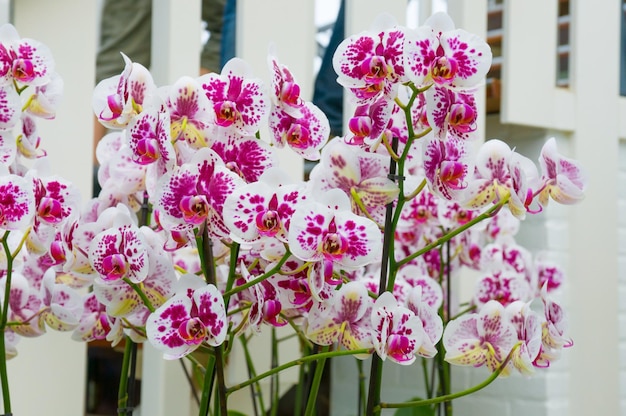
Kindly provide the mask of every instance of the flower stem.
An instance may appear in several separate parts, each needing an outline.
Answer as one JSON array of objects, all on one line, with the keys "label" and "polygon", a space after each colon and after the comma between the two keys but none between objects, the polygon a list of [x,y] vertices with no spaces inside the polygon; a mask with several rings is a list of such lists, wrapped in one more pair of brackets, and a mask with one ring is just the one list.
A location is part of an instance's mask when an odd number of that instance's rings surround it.
[{"label": "flower stem", "polygon": [[279,261],[276,265],[266,272],[254,279],[244,284],[238,286],[224,293],[224,298],[228,298],[233,295],[259,283],[267,279],[277,273],[290,256],[291,254],[288,250],[283,257]]},{"label": "flower stem", "polygon": [[[254,383],[250,385],[251,389],[252,403],[254,411],[254,415],[258,416],[259,414],[258,408],[265,409],[265,407],[262,392],[259,383]],[[248,377],[252,378],[256,376],[256,372],[253,359],[252,358],[245,335],[240,337],[239,337],[243,350],[248,370]]]},{"label": "flower stem", "polygon": [[286,363],[271,369],[250,379],[238,384],[232,386],[227,389],[227,394],[230,394],[270,376],[277,372],[281,372],[292,367],[297,366],[321,359],[338,356],[368,354],[372,351],[370,349],[362,348],[364,349],[350,350],[345,350],[324,352],[316,354],[308,355]]},{"label": "flower stem", "polygon": [[129,407],[129,399],[128,384],[130,379],[129,374],[129,370],[131,365],[132,347],[133,343],[128,335],[125,339],[125,344],[118,391],[118,408],[117,410],[118,414],[125,416],[132,415],[132,411]]},{"label": "flower stem", "polygon": [[4,298],[2,306],[2,314],[0,317],[0,377],[3,400],[4,412],[6,414],[11,414],[11,406],[7,367],[6,364],[6,344],[5,334],[8,318],[8,310],[12,275],[13,261],[14,257],[11,252],[8,242],[8,237],[11,231],[6,231],[2,238],[2,244],[6,257],[7,266],[6,273],[6,277],[4,294]]},{"label": "flower stem", "polygon": [[518,342],[509,353],[506,358],[494,372],[486,379],[482,382],[472,387],[457,393],[453,393],[433,398],[413,401],[409,401],[401,403],[388,403],[382,402],[374,409],[378,412],[385,408],[402,408],[417,407],[437,404],[453,400],[476,392],[486,387],[498,378],[498,377],[507,366],[513,356],[514,352],[520,347],[521,342]]},{"label": "flower stem", "polygon": [[216,358],[215,356],[211,354],[208,357],[207,363],[205,369],[205,374],[201,399],[198,416],[207,416],[209,411],[210,401],[211,396],[213,388],[213,383],[215,378],[215,374],[214,374]]},{"label": "flower stem", "polygon": [[485,219],[493,217],[508,201],[508,198],[502,198],[497,203],[481,214],[459,227],[453,230],[414,253],[397,262],[397,265],[400,267],[408,263],[414,259],[435,248],[446,242]]},{"label": "flower stem", "polygon": [[[327,357],[323,357],[315,361],[315,369],[313,379],[310,387],[310,391],[305,412],[305,416],[313,416],[316,410],[315,408],[320,385]],[[321,354],[328,352],[330,346],[323,346]]]}]

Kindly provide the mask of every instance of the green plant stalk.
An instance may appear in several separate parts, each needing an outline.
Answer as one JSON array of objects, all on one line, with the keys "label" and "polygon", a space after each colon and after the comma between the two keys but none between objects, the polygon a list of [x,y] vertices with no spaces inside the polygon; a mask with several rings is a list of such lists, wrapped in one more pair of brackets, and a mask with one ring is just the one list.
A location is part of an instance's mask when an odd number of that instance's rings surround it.
[{"label": "green plant stalk", "polygon": [[224,293],[224,298],[229,298],[233,295],[240,292],[261,282],[271,277],[279,271],[283,264],[287,261],[291,254],[288,249],[285,254],[279,261],[276,265],[266,272],[254,279],[244,284],[238,286],[229,290]]},{"label": "green plant stalk", "polygon": [[[280,372],[274,373],[271,378],[271,388],[270,388],[272,404],[270,411],[270,416],[276,416],[278,411],[279,395],[280,395],[279,391],[280,381],[279,376]],[[278,346],[276,332],[276,328],[272,326],[271,331],[271,338],[272,342],[271,353],[271,364],[272,368],[278,367]]]},{"label": "green plant stalk", "polygon": [[11,231],[6,231],[2,238],[2,244],[7,260],[7,265],[4,298],[2,308],[2,315],[0,319],[0,370],[1,386],[3,398],[4,414],[11,414],[11,405],[6,358],[5,337],[5,333],[8,317],[8,309],[10,297],[10,291],[12,275],[13,256],[8,245],[8,237]]},{"label": "green plant stalk", "polygon": [[198,416],[207,416],[209,411],[210,401],[213,388],[213,383],[215,379],[215,374],[214,374],[216,358],[214,355],[209,355],[205,369],[205,375],[203,385],[201,400],[199,408]]},{"label": "green plant stalk", "polygon": [[[381,263],[381,268],[379,282],[379,295],[393,287],[393,278],[388,281],[389,268],[395,274],[394,235],[395,227],[394,218],[398,216],[398,211],[401,210],[401,203],[403,199],[403,191],[402,180],[400,179],[400,190],[395,215],[394,212],[394,204],[391,202],[386,205],[385,221],[385,225],[383,233],[383,245]],[[382,361],[378,355],[374,353],[372,360],[370,371],[370,376],[366,409],[366,413],[370,415],[374,414],[373,408],[380,402],[380,393],[382,381]],[[396,174],[397,164],[395,159],[391,156],[389,166],[389,178],[393,178]],[[398,142],[398,138],[394,136],[391,145],[393,152],[397,152]]]},{"label": "green plant stalk", "polygon": [[298,379],[298,383],[296,386],[296,393],[294,403],[293,416],[299,416],[302,414],[303,398],[304,390],[305,374],[304,367],[300,366],[299,370]]},{"label": "green plant stalk", "polygon": [[[312,384],[311,383],[307,404],[304,415],[307,416],[314,416],[316,409],[316,403],[320,385],[326,361],[328,357],[323,357],[316,361],[314,374]],[[330,346],[323,346],[321,354],[328,352]]]},{"label": "green plant stalk", "polygon": [[[256,376],[256,370],[248,346],[247,340],[245,336],[240,336],[239,339],[243,348],[244,356],[248,370],[248,375],[250,379]],[[258,415],[257,403],[263,412],[265,408],[261,387],[258,383],[254,383],[250,385],[251,389],[252,401],[255,415]]]},{"label": "green plant stalk", "polygon": [[227,389],[227,394],[230,394],[270,376],[277,372],[281,372],[292,367],[297,366],[321,359],[350,355],[369,354],[372,350],[365,348],[364,349],[332,351],[309,355],[297,359],[286,363],[269,370],[241,383],[232,386]]},{"label": "green plant stalk", "polygon": [[[216,281],[215,262],[213,257],[212,240],[208,233],[208,227],[205,221],[202,228],[202,232],[201,236],[197,242],[199,242],[198,249],[199,253],[202,253],[201,258],[201,266],[207,284],[216,285]],[[227,416],[227,400],[224,369],[224,348],[223,344],[213,348],[215,359],[213,363],[218,385],[217,387],[220,415]],[[209,373],[207,368],[207,374]]]},{"label": "green plant stalk", "polygon": [[414,259],[435,248],[446,242],[485,219],[493,217],[508,201],[509,195],[501,199],[487,210],[465,224],[453,230],[414,253],[397,262],[397,266],[401,267]]},{"label": "green plant stalk", "polygon": [[379,412],[385,408],[406,408],[433,405],[452,400],[474,393],[486,387],[498,378],[498,377],[506,367],[510,361],[514,353],[520,346],[522,342],[518,342],[509,353],[506,358],[494,372],[486,379],[482,382],[470,388],[459,392],[433,398],[414,401],[410,401],[399,403],[388,403],[382,402],[378,405],[376,410]]},{"label": "green plant stalk", "polygon": [[127,278],[123,278],[124,283],[125,282],[136,292],[141,299],[144,304],[148,309],[151,313],[155,311],[155,309],[151,303],[151,302],[147,296],[141,289],[140,285],[131,281]]},{"label": "green plant stalk", "polygon": [[128,404],[128,390],[127,392],[129,377],[128,377],[131,361],[131,356],[133,341],[126,335],[125,342],[125,346],[122,363],[118,392],[118,401],[117,405],[118,409],[118,414],[123,415],[129,415]]},{"label": "green plant stalk", "polygon": [[358,373],[358,384],[359,388],[358,401],[358,411],[357,415],[361,415],[366,406],[366,394],[365,383],[366,377],[363,366],[363,361],[358,359],[354,361],[356,361]]}]

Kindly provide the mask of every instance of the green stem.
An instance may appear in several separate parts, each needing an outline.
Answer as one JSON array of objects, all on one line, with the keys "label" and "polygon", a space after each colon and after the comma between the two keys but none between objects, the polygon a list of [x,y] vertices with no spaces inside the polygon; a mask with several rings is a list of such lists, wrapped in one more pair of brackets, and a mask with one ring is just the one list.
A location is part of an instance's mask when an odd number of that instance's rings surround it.
[{"label": "green stem", "polygon": [[[317,360],[314,374],[312,383],[310,387],[310,391],[305,412],[305,416],[313,416],[316,411],[316,407],[317,397],[327,357],[324,357]],[[329,351],[329,346],[323,346],[321,355],[322,354]]]},{"label": "green stem", "polygon": [[[258,416],[258,408],[262,409],[262,412],[264,412],[265,406],[261,387],[259,383],[254,383],[250,385],[251,389],[252,402],[254,410],[254,414]],[[245,336],[239,337],[243,350],[248,370],[248,377],[252,378],[256,376],[256,372],[253,360],[249,350],[247,340]]]},{"label": "green stem", "polygon": [[[276,416],[278,411],[278,406],[280,395],[279,391],[280,381],[279,376],[279,372],[276,373],[271,376],[271,388],[270,388],[272,404],[270,411],[270,416]],[[271,368],[274,368],[278,366],[278,345],[277,341],[276,328],[272,326],[271,331]]]},{"label": "green stem", "polygon": [[199,408],[199,416],[207,416],[209,411],[210,401],[211,396],[213,388],[214,376],[216,357],[213,355],[209,355],[205,369],[205,375],[203,385],[201,400]]},{"label": "green stem", "polygon": [[230,394],[270,376],[276,373],[281,372],[289,368],[322,359],[340,356],[352,355],[367,354],[371,353],[371,349],[364,348],[362,349],[333,351],[309,355],[297,359],[281,365],[267,371],[241,383],[232,386],[227,389],[227,394]]},{"label": "green stem", "polygon": [[[199,254],[200,252],[202,270],[207,284],[216,285],[216,278],[215,263],[213,255],[212,241],[209,235],[206,222],[202,228],[202,234],[198,240],[197,238]],[[223,344],[213,348],[215,359],[213,363],[218,385],[217,385],[219,408],[221,416],[227,416],[227,402],[224,365],[224,348]],[[205,376],[205,381],[208,374],[208,370]]]},{"label": "green stem", "polygon": [[358,414],[359,416],[363,413],[363,409],[365,409],[366,405],[366,391],[365,384],[366,376],[364,371],[363,360],[355,360],[357,365],[358,375],[358,386],[359,390],[358,399]]},{"label": "green stem", "polygon": [[118,399],[117,410],[119,415],[129,415],[128,402],[128,392],[127,390],[129,378],[128,376],[131,362],[132,347],[133,343],[128,335],[125,339],[125,346],[121,370],[118,392]]},{"label": "green stem", "polygon": [[494,372],[486,379],[482,382],[472,387],[462,391],[441,396],[429,399],[425,399],[400,403],[388,403],[382,402],[378,405],[376,410],[379,412],[385,408],[406,408],[433,405],[452,400],[474,393],[486,387],[498,378],[498,377],[507,366],[516,350],[520,347],[521,342],[518,342],[509,353],[506,358]]},{"label": "green stem", "polygon": [[8,238],[11,231],[6,231],[2,238],[2,244],[7,260],[6,278],[5,285],[4,298],[2,308],[2,314],[0,318],[0,371],[1,387],[3,398],[4,414],[11,414],[11,404],[6,361],[5,334],[8,318],[8,309],[10,297],[10,292],[12,276],[13,261],[14,257],[12,254],[8,244]]},{"label": "green stem", "polygon": [[127,278],[123,278],[123,279],[138,295],[141,299],[144,304],[148,309],[151,313],[155,311],[155,309],[151,303],[150,299],[146,295],[141,288],[140,284],[135,283],[131,281]]},{"label": "green stem", "polygon": [[414,253],[397,262],[397,265],[400,267],[408,263],[414,259],[435,248],[446,242],[485,219],[493,217],[508,201],[508,196],[500,200],[486,211],[465,224],[449,232],[443,236]]},{"label": "green stem", "polygon": [[277,264],[269,270],[256,278],[246,283],[229,290],[224,293],[224,298],[228,298],[233,295],[240,292],[261,282],[267,279],[277,273],[286,261],[287,261],[291,254],[289,250],[287,251]]}]

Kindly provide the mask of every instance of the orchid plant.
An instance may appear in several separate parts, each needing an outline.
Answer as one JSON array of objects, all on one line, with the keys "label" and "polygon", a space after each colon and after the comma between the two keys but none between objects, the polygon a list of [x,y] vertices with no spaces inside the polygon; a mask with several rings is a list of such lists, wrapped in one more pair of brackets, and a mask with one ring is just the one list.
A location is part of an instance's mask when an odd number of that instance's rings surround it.
[{"label": "orchid plant", "polygon": [[[149,341],[167,360],[186,359],[203,375],[199,415],[227,415],[229,395],[242,388],[261,389],[260,382],[290,367],[302,366],[311,383],[293,414],[313,414],[325,360],[344,355],[371,361],[370,385],[355,402],[359,414],[378,414],[384,409],[422,406],[429,415],[440,405],[445,415],[452,415],[451,399],[472,393],[513,370],[528,375],[558,359],[562,349],[571,346],[564,311],[552,296],[565,278],[561,267],[517,244],[514,238],[525,215],[539,213],[550,201],[569,205],[583,200],[586,178],[579,163],[559,154],[554,139],[547,141],[536,165],[498,139],[477,143],[477,107],[474,95],[491,64],[491,51],[485,40],[455,27],[448,15],[438,12],[417,29],[400,26],[389,16],[380,16],[370,30],[345,38],[333,57],[337,80],[356,107],[346,136],[331,138],[327,116],[301,96],[297,80],[271,49],[268,61],[272,85],[265,86],[242,59],[231,59],[220,73],[181,78],[172,85],[157,87],[147,69],[124,55],[124,72],[100,83],[94,90],[93,109],[100,122],[111,130],[97,146],[99,195],[80,208],[80,194],[70,182],[51,174],[36,128],[36,120],[53,118],[63,87],[48,49],[36,40],[20,38],[12,25],[0,28],[0,225],[2,229],[2,307],[0,313],[0,371],[5,414],[12,413],[5,361],[16,355],[18,338],[43,335],[48,327],[70,332],[76,341],[105,340],[130,346]],[[300,342],[302,357],[259,374],[248,360],[250,379],[231,386],[223,373],[234,342],[244,345],[260,332],[288,325]],[[389,360],[425,377],[425,386],[419,397],[402,403],[384,402],[381,362]],[[463,392],[450,391],[450,365],[485,367],[492,373],[484,382]],[[306,160],[318,161],[307,181],[292,179],[279,165],[276,149],[287,147]],[[472,298],[463,304],[456,301],[455,283],[467,267],[479,275]],[[125,387],[128,367],[123,368],[119,413],[132,414]],[[255,394],[260,409],[276,409],[275,394],[270,404]],[[197,359],[199,352],[207,357],[205,366]]]}]

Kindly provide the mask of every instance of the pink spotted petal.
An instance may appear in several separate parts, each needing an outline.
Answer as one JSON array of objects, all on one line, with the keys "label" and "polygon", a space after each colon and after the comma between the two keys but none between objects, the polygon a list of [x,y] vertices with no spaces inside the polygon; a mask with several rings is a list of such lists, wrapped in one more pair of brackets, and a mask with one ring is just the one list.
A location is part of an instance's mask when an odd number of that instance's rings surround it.
[{"label": "pink spotted petal", "polygon": [[242,137],[235,135],[230,135],[223,140],[218,140],[214,142],[211,148],[219,155],[228,169],[248,183],[257,181],[262,174],[268,169],[277,163],[276,156],[272,148],[265,142],[254,137]]},{"label": "pink spotted petal", "polygon": [[215,115],[209,102],[203,90],[198,82],[192,78],[184,76],[180,78],[169,90],[166,102],[171,119],[171,136],[172,140],[185,140],[192,148],[196,149],[209,146],[212,141],[212,137],[211,133]]},{"label": "pink spotted petal", "polygon": [[226,312],[224,302],[222,295],[214,285],[208,285],[203,288],[196,290],[193,296],[193,300],[197,308],[198,317],[207,329],[207,335],[206,342],[212,346],[217,346],[222,344],[226,338],[227,328]]},{"label": "pink spotted petal", "polygon": [[9,174],[0,176],[0,228],[7,230],[24,230],[31,222],[35,213],[35,200],[32,182],[17,175]]},{"label": "pink spotted petal", "polygon": [[258,129],[261,122],[267,115],[269,108],[269,100],[259,79],[252,78],[250,66],[244,61],[238,58],[232,58],[223,68],[221,74],[209,74],[202,76],[199,80],[209,102],[215,112],[215,118],[217,125],[229,129],[233,129],[244,135],[254,135]]},{"label": "pink spotted petal", "polygon": [[163,352],[166,359],[176,359],[185,356],[197,348],[199,344],[194,339],[188,340],[182,337],[179,330],[183,324],[186,327],[191,318],[192,300],[185,294],[180,294],[173,297],[151,314],[146,323],[146,331],[149,342],[157,349]]}]

